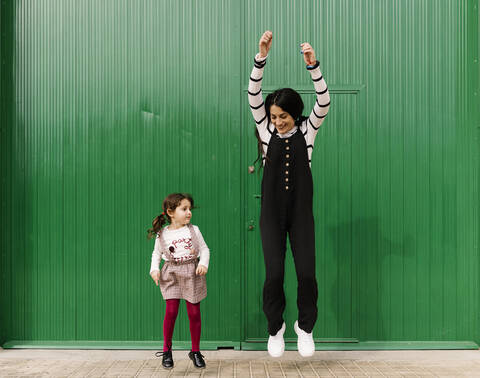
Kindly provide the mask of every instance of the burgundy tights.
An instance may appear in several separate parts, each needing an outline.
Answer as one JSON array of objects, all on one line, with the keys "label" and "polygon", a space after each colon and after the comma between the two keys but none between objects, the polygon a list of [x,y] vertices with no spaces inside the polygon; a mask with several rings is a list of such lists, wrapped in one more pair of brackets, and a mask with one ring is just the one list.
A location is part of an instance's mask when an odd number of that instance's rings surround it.
[{"label": "burgundy tights", "polygon": [[[172,337],[180,301],[179,299],[168,299],[166,302],[166,311],[163,326],[164,344],[163,351],[171,350],[172,342]],[[192,345],[192,351],[200,351],[199,345],[200,341],[201,327],[200,302],[195,304],[185,301],[186,303],[189,320]]]}]

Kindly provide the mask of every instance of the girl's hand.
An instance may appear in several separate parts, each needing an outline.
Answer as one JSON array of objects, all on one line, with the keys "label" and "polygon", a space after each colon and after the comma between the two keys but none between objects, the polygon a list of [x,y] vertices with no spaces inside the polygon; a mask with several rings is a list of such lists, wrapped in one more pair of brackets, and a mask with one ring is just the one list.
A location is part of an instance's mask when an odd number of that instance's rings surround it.
[{"label": "girl's hand", "polygon": [[259,41],[259,51],[260,57],[264,58],[265,57],[267,56],[271,46],[272,42],[273,35],[272,32],[267,30],[263,34]]},{"label": "girl's hand", "polygon": [[157,286],[159,285],[160,272],[157,270],[150,272],[150,274],[152,279],[153,279]]},{"label": "girl's hand", "polygon": [[310,44],[305,42],[301,44],[301,49],[303,56],[306,65],[315,65],[316,61],[315,53],[313,49]]},{"label": "girl's hand", "polygon": [[199,264],[197,267],[196,272],[197,275],[206,275],[206,274],[208,270],[208,268],[204,266]]}]

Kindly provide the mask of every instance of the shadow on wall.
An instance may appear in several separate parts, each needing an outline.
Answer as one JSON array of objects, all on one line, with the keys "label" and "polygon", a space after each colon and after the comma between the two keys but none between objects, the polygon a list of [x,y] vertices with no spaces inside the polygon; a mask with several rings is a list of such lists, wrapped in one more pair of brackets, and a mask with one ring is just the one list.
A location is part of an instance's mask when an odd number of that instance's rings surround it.
[{"label": "shadow on wall", "polygon": [[[404,275],[403,266],[404,259],[413,257],[415,242],[412,236],[404,235],[397,231],[389,232],[378,217],[360,218],[352,222],[338,224],[326,227],[332,243],[338,244],[338,248],[330,248],[331,257],[336,261],[339,272],[336,276],[330,291],[330,306],[337,321],[337,336],[345,338],[354,338],[365,342],[367,335],[369,340],[391,340],[392,318],[402,319],[402,314],[396,314],[392,313],[392,308],[402,308],[403,280],[409,277]],[[342,301],[340,288],[346,288],[343,293],[347,295],[343,300],[351,303],[338,304]],[[343,313],[350,306],[350,316]],[[341,244],[341,240],[348,241]],[[400,302],[393,306],[395,301]]]}]

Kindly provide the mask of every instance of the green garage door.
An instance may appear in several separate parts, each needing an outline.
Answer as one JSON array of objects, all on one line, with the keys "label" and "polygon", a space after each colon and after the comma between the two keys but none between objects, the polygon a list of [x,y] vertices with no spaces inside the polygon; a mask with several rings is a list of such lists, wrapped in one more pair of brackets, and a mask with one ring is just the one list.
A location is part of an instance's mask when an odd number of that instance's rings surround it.
[{"label": "green garage door", "polygon": [[[7,346],[140,347],[157,348],[161,345],[164,304],[159,291],[148,275],[153,242],[146,239],[146,230],[161,211],[161,202],[168,192],[191,191],[197,204],[193,220],[200,227],[212,254],[208,283],[208,299],[202,304],[204,348],[239,347],[241,315],[241,211],[239,161],[240,149],[240,82],[238,5],[235,1],[214,3],[219,6],[206,8],[198,1],[83,1],[69,0],[2,2],[2,54],[8,63],[2,67],[2,96],[7,113],[2,113],[2,242],[1,327]],[[187,313],[182,305],[174,336],[176,347],[190,348]]]},{"label": "green garage door", "polygon": [[[359,104],[363,86],[351,86],[340,89],[330,86],[332,107],[328,119],[318,132],[312,161],[312,171],[314,179],[314,208],[317,258],[316,263],[317,278],[319,286],[319,318],[313,333],[318,341],[340,342],[356,342],[353,326],[353,298],[352,275],[354,270],[352,265],[360,252],[360,247],[352,245],[352,240],[362,238],[354,228],[348,225],[352,216],[360,216],[361,206],[361,193],[352,188],[352,182],[358,179],[360,162],[355,156],[365,154],[365,145],[352,141],[361,139],[364,132],[361,113],[366,110]],[[245,270],[246,302],[245,313],[246,321],[245,334],[246,348],[255,348],[266,336],[266,320],[262,310],[262,290],[265,275],[259,228],[260,196],[261,174],[256,167],[257,172],[249,175],[246,179],[246,188],[245,192],[247,221]],[[293,325],[298,313],[296,302],[297,283],[294,265],[289,246],[287,253],[285,288],[287,301],[285,316],[287,327],[286,337],[296,341]],[[310,111],[316,98],[314,88],[294,87],[302,96],[307,109],[306,114]],[[245,156],[252,160],[256,153],[256,139],[251,128],[246,128],[245,139],[247,143]],[[305,81],[310,80],[310,75],[305,71]],[[267,66],[264,76],[270,76],[268,72],[270,67]],[[272,91],[265,87],[265,95]],[[297,62],[301,69],[302,62]]]},{"label": "green garage door", "polygon": [[[265,94],[279,87],[289,86],[302,92],[308,115],[314,100],[313,87],[298,50],[298,44],[307,40],[314,47],[332,95],[330,113],[317,135],[312,161],[315,190],[314,200],[316,228],[317,276],[319,287],[319,314],[314,333],[318,348],[380,348],[477,347],[479,340],[478,274],[479,262],[478,235],[478,144],[478,72],[478,2],[404,2],[346,1],[290,2],[283,7],[273,1],[259,2],[252,0],[245,5],[244,79],[245,91],[258,38],[266,27],[273,31],[274,39],[263,80]],[[244,152],[242,172],[244,184],[245,218],[245,278],[244,348],[265,349],[266,321],[261,308],[264,270],[258,223],[260,207],[260,175],[246,171],[256,157],[255,125],[249,111],[245,92],[243,100]],[[292,326],[297,317],[296,298],[297,283],[291,253],[288,249],[285,281],[287,338],[296,341]]]}]

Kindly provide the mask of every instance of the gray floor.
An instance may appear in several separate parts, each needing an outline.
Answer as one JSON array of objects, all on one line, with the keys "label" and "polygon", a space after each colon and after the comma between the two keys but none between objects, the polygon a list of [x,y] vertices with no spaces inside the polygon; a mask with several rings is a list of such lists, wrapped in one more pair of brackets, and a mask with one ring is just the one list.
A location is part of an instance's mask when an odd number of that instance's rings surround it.
[{"label": "gray floor", "polygon": [[162,368],[160,359],[155,357],[153,351],[123,350],[44,350],[40,349],[26,350],[22,349],[8,350],[0,349],[0,377],[44,376],[69,377],[131,377],[135,376],[144,377],[368,377],[480,377],[480,350],[452,351],[317,351],[312,358],[304,359],[297,352],[287,351],[281,359],[271,359],[266,352],[256,352],[227,350],[203,352],[207,363],[207,369],[196,370],[187,357],[187,351],[174,351],[175,368],[168,371]]}]

